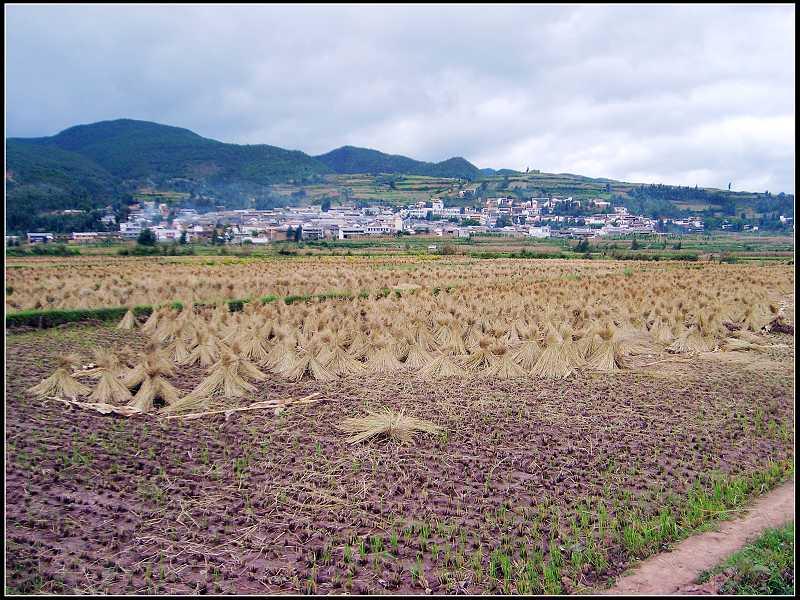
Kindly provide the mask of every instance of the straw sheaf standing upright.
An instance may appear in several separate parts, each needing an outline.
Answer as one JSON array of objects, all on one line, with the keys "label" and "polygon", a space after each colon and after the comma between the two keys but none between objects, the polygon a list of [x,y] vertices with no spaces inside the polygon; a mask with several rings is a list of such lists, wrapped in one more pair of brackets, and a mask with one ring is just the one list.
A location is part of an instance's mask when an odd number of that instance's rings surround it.
[{"label": "straw sheaf standing upright", "polygon": [[416,371],[422,368],[433,360],[433,356],[421,347],[416,340],[409,347],[408,353],[406,357],[404,365],[406,369]]},{"label": "straw sheaf standing upright", "polygon": [[542,351],[541,347],[534,337],[525,340],[512,351],[512,358],[524,371],[529,372],[532,370]]},{"label": "straw sheaf standing upright", "polygon": [[220,396],[228,398],[239,398],[256,392],[257,388],[247,380],[258,381],[266,380],[266,375],[246,359],[231,352],[225,352],[211,368],[207,377],[201,381],[199,385],[187,395],[180,407],[184,408],[187,403],[216,396]]},{"label": "straw sheaf standing upright", "polygon": [[492,363],[493,355],[490,349],[492,342],[491,338],[483,335],[478,342],[477,346],[470,354],[464,362],[464,367],[470,371],[475,372],[485,371]]},{"label": "straw sheaf standing upright", "polygon": [[709,352],[714,350],[717,346],[717,340],[715,336],[716,330],[712,317],[701,312],[699,312],[687,329],[683,331],[667,349],[669,351],[675,353],[700,352]]},{"label": "straw sheaf standing upright", "polygon": [[42,399],[49,396],[63,396],[71,398],[88,395],[91,390],[71,376],[71,369],[82,360],[75,354],[68,354],[58,357],[58,368],[48,377],[44,379],[38,384],[25,391]]},{"label": "straw sheaf standing upright", "polygon": [[124,330],[134,330],[136,323],[136,319],[134,314],[132,310],[128,309],[122,319],[117,325],[117,329]]},{"label": "straw sheaf standing upright", "polygon": [[615,371],[625,368],[625,361],[622,349],[622,341],[616,336],[613,327],[609,324],[607,324],[596,333],[601,340],[595,351],[592,353],[587,362],[589,368],[602,371]]},{"label": "straw sheaf standing upright", "polygon": [[307,375],[318,381],[326,382],[336,379],[336,374],[320,363],[311,351],[301,349],[296,355],[293,361],[285,369],[280,372],[282,376],[291,381],[300,381],[303,377]]},{"label": "straw sheaf standing upright", "polygon": [[551,379],[562,379],[570,376],[574,371],[564,347],[564,341],[560,339],[555,331],[551,330],[547,335],[545,341],[545,347],[532,369],[530,374],[535,377],[541,377]]},{"label": "straw sheaf standing upright", "polygon": [[188,365],[198,364],[203,367],[208,367],[214,364],[219,358],[219,353],[217,339],[206,331],[200,330],[197,335],[197,344],[191,351],[181,364]]},{"label": "straw sheaf standing upright", "polygon": [[332,347],[326,354],[324,358],[321,356],[319,360],[322,365],[336,375],[351,375],[363,373],[366,371],[364,364],[351,357],[342,347],[337,344]]},{"label": "straw sheaf standing upright", "polygon": [[468,375],[467,371],[456,363],[450,355],[440,352],[433,355],[431,360],[423,367],[419,370],[419,377],[424,380],[432,380],[451,377],[464,377]]},{"label": "straw sheaf standing upright", "polygon": [[155,401],[159,399],[168,405],[173,403],[179,399],[179,390],[162,377],[166,374],[157,364],[148,364],[145,369],[143,380],[136,394],[129,405],[130,406],[144,413],[151,411],[154,407]]},{"label": "straw sheaf standing upright", "polygon": [[90,397],[91,401],[109,404],[122,404],[128,402],[132,399],[132,395],[127,387],[118,379],[120,362],[115,354],[108,352],[101,355],[96,355],[95,361],[97,365],[98,375],[98,382]]},{"label": "straw sheaf standing upright", "polygon": [[490,364],[482,374],[486,377],[501,379],[508,379],[522,377],[526,375],[526,371],[515,362],[507,346],[499,342],[491,347],[491,355]]},{"label": "straw sheaf standing upright", "polygon": [[142,326],[141,331],[146,334],[150,335],[155,332],[156,329],[163,313],[163,309],[153,309],[148,318]]},{"label": "straw sheaf standing upright", "polygon": [[403,364],[396,358],[394,353],[386,340],[379,340],[375,342],[373,351],[367,354],[366,369],[373,373],[389,373],[397,371],[403,368]]}]

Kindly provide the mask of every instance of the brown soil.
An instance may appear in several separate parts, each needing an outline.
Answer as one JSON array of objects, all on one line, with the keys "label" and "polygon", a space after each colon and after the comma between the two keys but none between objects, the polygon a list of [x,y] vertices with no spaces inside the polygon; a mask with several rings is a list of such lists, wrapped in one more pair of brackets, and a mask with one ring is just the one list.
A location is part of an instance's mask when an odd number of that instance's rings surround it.
[{"label": "brown soil", "polygon": [[[554,546],[573,547],[572,520],[581,506],[604,503],[613,519],[616,506],[636,507],[644,519],[658,514],[667,497],[681,497],[695,482],[706,482],[710,472],[744,476],[793,457],[793,345],[773,361],[768,378],[717,360],[659,365],[655,376],[634,372],[582,374],[567,381],[458,379],[429,383],[404,373],[292,384],[272,375],[249,401],[303,396],[320,390],[325,401],[284,412],[253,411],[186,422],[149,415],[129,419],[74,409],[28,398],[23,391],[53,371],[60,353],[124,343],[140,348],[144,341],[138,334],[105,327],[79,327],[10,336],[7,341],[6,453],[6,587],[20,592],[109,593],[425,593],[495,593],[507,591],[501,578],[487,578],[490,554],[501,550],[517,562],[523,554],[548,559]],[[445,426],[447,436],[419,436],[414,444],[380,442],[350,447],[334,424],[382,405]],[[562,584],[565,592],[599,587],[626,570],[632,558],[620,543],[608,537],[598,540],[609,562],[601,567],[590,566]],[[204,377],[200,368],[182,371],[170,382],[188,391]]]},{"label": "brown soil", "polygon": [[637,566],[634,572],[621,578],[607,593],[615,595],[633,595],[713,593],[716,582],[712,580],[705,584],[695,584],[699,573],[714,567],[758,536],[767,528],[781,526],[794,519],[795,510],[794,481],[791,481],[759,498],[744,517],[722,523],[717,530],[693,536],[678,544],[674,550],[654,556]]}]

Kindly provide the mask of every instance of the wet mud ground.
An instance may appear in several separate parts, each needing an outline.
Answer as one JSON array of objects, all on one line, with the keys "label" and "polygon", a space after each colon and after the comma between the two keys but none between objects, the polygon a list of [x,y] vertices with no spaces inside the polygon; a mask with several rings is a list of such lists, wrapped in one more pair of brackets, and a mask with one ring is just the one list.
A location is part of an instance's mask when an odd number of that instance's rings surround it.
[{"label": "wet mud ground", "polygon": [[[277,416],[269,410],[217,415],[194,421],[165,420],[155,415],[127,418],[99,414],[26,397],[24,390],[52,372],[59,354],[124,343],[141,349],[142,336],[103,326],[82,326],[10,335],[7,339],[6,456],[6,591],[48,593],[435,593],[570,592],[601,588],[627,568],[634,556],[623,538],[602,525],[625,511],[649,518],[668,506],[678,506],[693,484],[714,474],[746,476],[793,457],[793,337],[773,334],[771,341],[789,345],[763,355],[743,354],[666,363],[614,375],[583,373],[564,382],[523,379],[502,381],[478,379],[423,382],[404,374],[343,379],[330,383],[289,383],[275,377],[262,384],[252,401],[322,392],[322,402],[291,408]],[[385,406],[444,425],[445,434],[417,437],[413,445],[382,441],[352,447],[334,425],[342,419]],[[205,375],[200,367],[180,370],[170,381],[186,392]]]}]

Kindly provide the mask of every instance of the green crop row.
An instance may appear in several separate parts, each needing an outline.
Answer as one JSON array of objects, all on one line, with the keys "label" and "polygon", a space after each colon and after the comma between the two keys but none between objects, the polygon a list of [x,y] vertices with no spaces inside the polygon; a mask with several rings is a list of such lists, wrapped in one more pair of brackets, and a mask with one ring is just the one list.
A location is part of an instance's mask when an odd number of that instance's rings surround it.
[{"label": "green crop row", "polygon": [[[44,329],[68,323],[95,321],[108,321],[122,319],[129,307],[116,307],[112,308],[37,310],[29,310],[6,314],[6,328],[29,327]],[[351,300],[355,298],[367,299],[372,295],[377,298],[387,297],[391,292],[389,288],[384,287],[372,294],[365,290],[355,295],[349,292],[341,292],[337,291],[310,295],[289,295],[282,298],[283,302],[288,305],[299,302],[338,300],[342,299]],[[258,298],[252,299],[235,299],[223,301],[231,313],[243,310],[244,305],[252,301],[259,301],[263,304],[279,301],[280,297],[273,295],[269,295]],[[134,314],[138,317],[142,316],[147,317],[154,310],[154,306],[144,305],[133,308]],[[184,306],[181,302],[171,302],[159,306],[168,306],[177,310],[183,310]],[[196,308],[218,305],[211,301],[210,303],[194,303]]]}]

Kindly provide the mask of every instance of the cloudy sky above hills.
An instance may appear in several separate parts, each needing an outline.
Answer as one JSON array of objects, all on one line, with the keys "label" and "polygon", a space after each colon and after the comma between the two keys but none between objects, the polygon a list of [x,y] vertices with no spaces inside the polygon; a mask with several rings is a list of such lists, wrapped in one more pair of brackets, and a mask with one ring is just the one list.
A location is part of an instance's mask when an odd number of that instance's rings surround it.
[{"label": "cloudy sky above hills", "polygon": [[435,162],[459,154],[481,167],[533,168],[634,181],[724,187],[731,181],[735,190],[794,192],[795,6],[439,6],[200,6],[6,6],[6,136],[48,136],[74,124],[126,117],[185,127],[207,137],[235,143],[266,143],[317,154],[348,143]]}]

